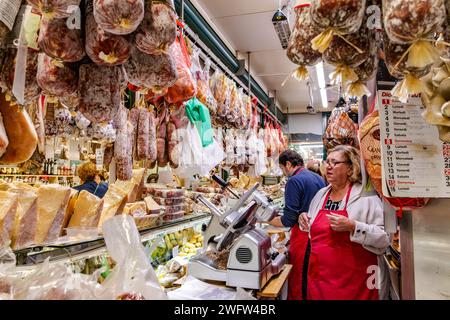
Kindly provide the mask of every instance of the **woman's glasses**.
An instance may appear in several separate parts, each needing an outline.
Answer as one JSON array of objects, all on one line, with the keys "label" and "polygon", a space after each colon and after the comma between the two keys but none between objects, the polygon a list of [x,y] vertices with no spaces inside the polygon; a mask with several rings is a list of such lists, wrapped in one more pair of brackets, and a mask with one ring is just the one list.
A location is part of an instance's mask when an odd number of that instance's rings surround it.
[{"label": "woman's glasses", "polygon": [[333,168],[338,164],[343,163],[350,163],[347,161],[339,161],[332,159],[327,159],[326,161],[325,159],[325,164]]}]

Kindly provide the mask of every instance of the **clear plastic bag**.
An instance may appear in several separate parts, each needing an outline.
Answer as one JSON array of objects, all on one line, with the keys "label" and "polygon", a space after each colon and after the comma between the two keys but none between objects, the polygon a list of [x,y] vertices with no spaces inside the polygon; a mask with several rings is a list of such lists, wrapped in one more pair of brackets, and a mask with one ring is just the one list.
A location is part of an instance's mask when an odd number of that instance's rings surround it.
[{"label": "clear plastic bag", "polygon": [[178,168],[175,171],[176,174],[184,178],[189,177],[199,172],[200,168],[202,164],[202,155],[203,149],[201,139],[197,129],[195,125],[189,122],[186,128],[183,132],[181,136],[181,141],[176,145],[177,152],[180,156]]},{"label": "clear plastic bag", "polygon": [[103,232],[108,252],[113,260],[117,263],[109,275],[102,284],[103,293],[101,298],[108,299],[114,299],[125,294],[133,294],[141,296],[147,300],[165,300],[167,297],[160,285],[154,270],[150,263],[140,239],[140,235],[133,219],[131,216],[119,215],[105,221],[103,228]]},{"label": "clear plastic bag", "polygon": [[94,17],[99,26],[104,30],[113,34],[122,35],[130,34],[138,28],[144,17],[144,0],[93,0]]},{"label": "clear plastic bag", "polygon": [[[197,91],[197,96],[198,100],[206,106],[210,112],[211,117],[213,118],[217,111],[217,102],[212,93],[209,85],[210,81],[209,72],[210,72],[211,60],[207,59],[205,62],[205,68],[201,71],[198,65],[198,69],[194,69],[193,73],[196,77],[198,90]],[[193,59],[193,66],[194,66],[197,61],[199,65],[198,56],[197,55],[197,60]]]}]

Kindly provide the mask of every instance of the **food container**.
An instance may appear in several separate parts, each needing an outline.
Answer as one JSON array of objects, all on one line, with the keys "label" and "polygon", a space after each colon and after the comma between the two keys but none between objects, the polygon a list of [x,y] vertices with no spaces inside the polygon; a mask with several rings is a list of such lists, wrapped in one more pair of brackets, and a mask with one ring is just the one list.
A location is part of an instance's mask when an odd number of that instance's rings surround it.
[{"label": "food container", "polygon": [[170,214],[182,211],[185,211],[186,207],[184,203],[183,204],[168,206],[162,206],[162,210],[167,214]]},{"label": "food container", "polygon": [[136,225],[139,229],[144,228],[149,228],[157,225],[161,220],[162,214],[151,214],[146,216],[140,217],[134,217],[134,218]]},{"label": "food container", "polygon": [[185,193],[185,190],[183,189],[154,189],[150,188],[149,190],[151,195],[162,198],[177,198],[184,197]]},{"label": "food container", "polygon": [[172,221],[177,220],[181,218],[185,215],[185,211],[181,211],[177,212],[168,214],[166,212],[163,216],[163,221]]},{"label": "food container", "polygon": [[184,197],[176,198],[168,198],[154,197],[155,202],[159,204],[159,205],[170,206],[179,205],[183,203],[185,199]]}]

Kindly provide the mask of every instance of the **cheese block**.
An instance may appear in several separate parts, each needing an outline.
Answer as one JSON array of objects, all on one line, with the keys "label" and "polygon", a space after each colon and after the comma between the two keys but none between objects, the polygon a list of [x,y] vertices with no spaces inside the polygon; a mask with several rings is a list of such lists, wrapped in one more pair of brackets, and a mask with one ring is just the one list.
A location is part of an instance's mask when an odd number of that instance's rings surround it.
[{"label": "cheese block", "polygon": [[123,214],[139,217],[144,216],[147,214],[147,210],[146,203],[143,201],[138,202],[130,203],[126,204],[124,209]]},{"label": "cheese block", "polygon": [[7,191],[12,188],[12,185],[9,183],[5,181],[0,179],[0,191]]},{"label": "cheese block", "polygon": [[62,234],[65,234],[64,230],[68,225],[71,218],[74,213],[75,207],[76,202],[79,194],[77,190],[73,189],[71,189],[70,199],[68,204],[66,213],[62,226]]},{"label": "cheese block", "polygon": [[108,219],[116,215],[122,214],[122,213],[127,202],[128,197],[128,193],[120,188],[115,184],[111,184],[108,189],[108,190],[103,199],[104,201],[103,208],[102,210],[98,227],[101,230],[103,223]]},{"label": "cheese block", "polygon": [[0,115],[0,158],[6,151],[7,147],[9,143],[9,139],[8,139],[1,114]]},{"label": "cheese block", "polygon": [[88,192],[89,191],[82,190],[79,194],[75,204],[74,212],[71,218],[69,223],[68,228],[83,227],[97,227],[99,222],[101,213],[103,208],[104,200]]},{"label": "cheese block", "polygon": [[21,108],[17,105],[10,104],[5,98],[4,94],[0,93],[0,112],[3,118],[3,122],[9,142],[5,152],[0,159],[0,163],[5,164],[16,164],[24,162],[30,159],[34,152],[37,146],[38,137],[34,125],[25,108]]},{"label": "cheese block", "polygon": [[118,180],[114,183],[116,186],[127,192],[128,196],[128,202],[132,203],[138,200],[142,199],[142,196],[144,185],[145,169],[144,168],[140,169],[134,169],[133,172],[132,179],[128,180],[129,181]]},{"label": "cheese block", "polygon": [[26,183],[15,181],[11,183],[11,184],[13,188],[18,189],[29,191],[36,192],[37,190],[37,188],[30,185]]},{"label": "cheese block", "polygon": [[18,201],[18,197],[16,194],[6,191],[0,191],[0,247],[5,245],[9,245],[11,239],[14,226],[16,212],[17,212]]},{"label": "cheese block", "polygon": [[14,228],[12,236],[12,248],[17,249],[27,247],[35,243],[35,239],[37,223],[37,196],[35,192],[29,190],[25,191],[22,189],[17,189],[17,188],[10,191],[18,194],[18,205]]},{"label": "cheese block", "polygon": [[151,214],[159,213],[161,209],[161,206],[155,202],[155,201],[151,196],[147,196],[144,200],[145,203],[147,208],[147,211]]},{"label": "cheese block", "polygon": [[52,185],[44,185],[40,187],[37,192],[38,200],[37,199],[38,211],[38,221],[36,239],[37,245],[55,240],[60,236],[67,213],[67,209],[71,194],[71,189],[54,184]]},{"label": "cheese block", "polygon": [[113,185],[122,190],[127,194],[127,198],[129,202],[134,202],[135,199],[134,199],[133,195],[132,195],[136,186],[132,179],[131,179],[127,181],[120,180],[116,180]]}]

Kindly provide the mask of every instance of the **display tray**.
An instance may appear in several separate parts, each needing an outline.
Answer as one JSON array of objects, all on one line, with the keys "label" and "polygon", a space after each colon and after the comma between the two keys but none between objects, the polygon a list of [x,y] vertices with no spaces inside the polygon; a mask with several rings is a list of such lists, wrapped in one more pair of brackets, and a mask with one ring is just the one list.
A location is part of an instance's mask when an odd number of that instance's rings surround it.
[{"label": "display tray", "polygon": [[[14,252],[16,256],[18,266],[31,267],[44,261],[48,258],[52,261],[71,262],[82,259],[86,259],[100,255],[106,251],[105,241],[103,237],[95,237],[97,238],[87,240],[48,244],[44,246],[37,246],[16,250]],[[138,229],[143,243],[161,234],[169,233],[201,223],[207,223],[211,216],[209,213],[196,213],[185,215],[179,219],[157,224],[151,227]]]}]

